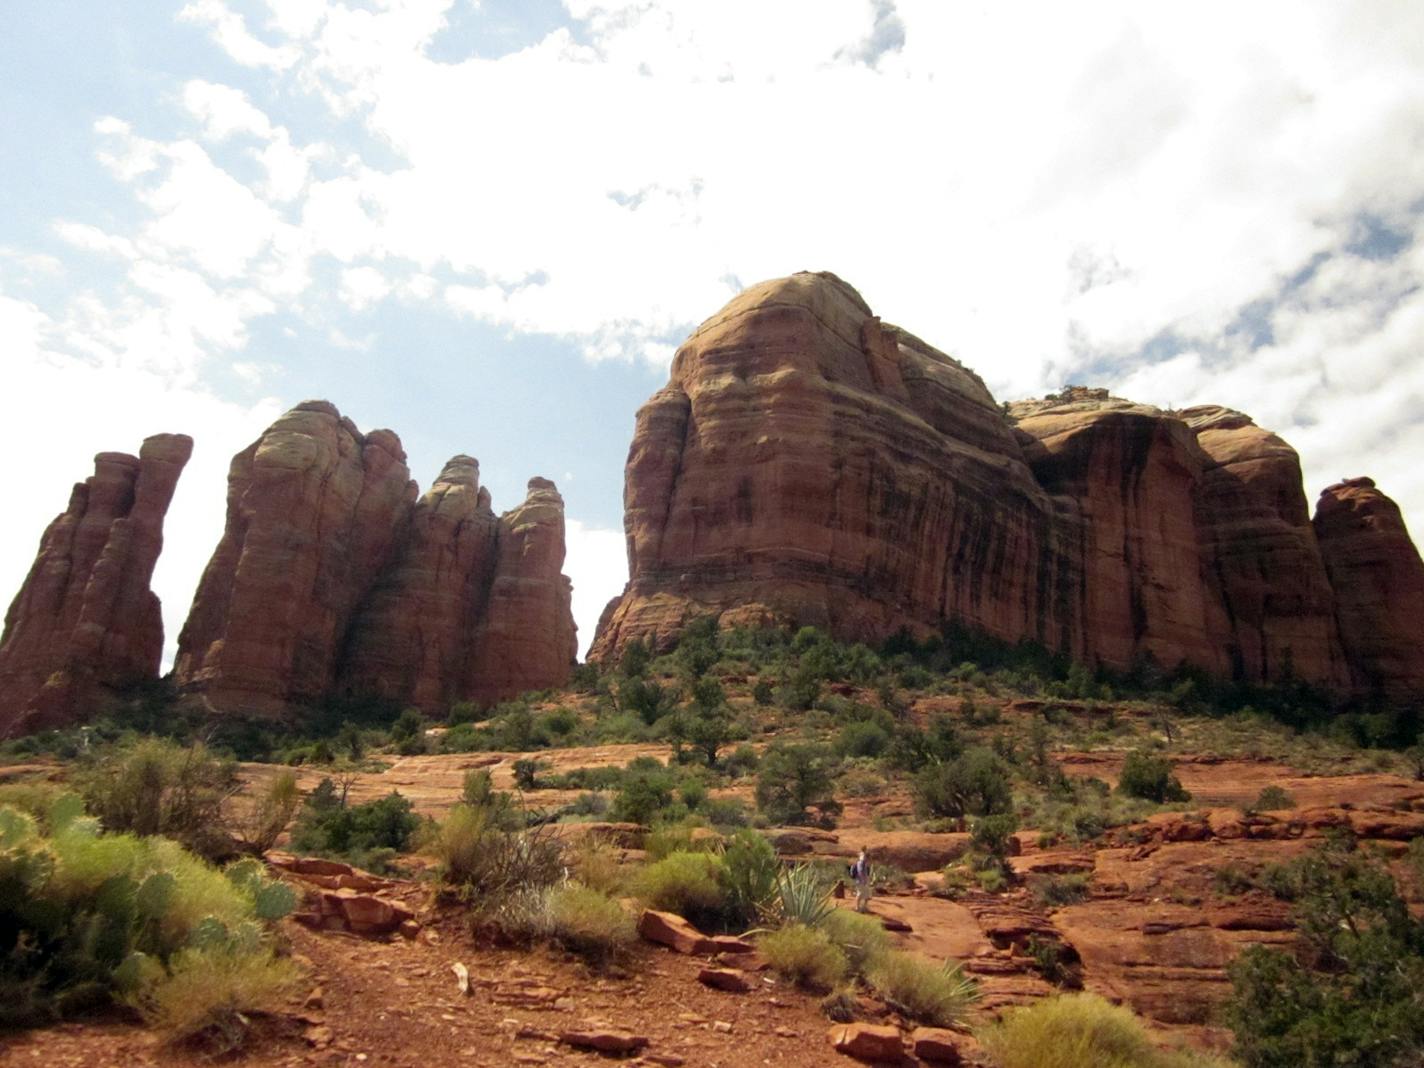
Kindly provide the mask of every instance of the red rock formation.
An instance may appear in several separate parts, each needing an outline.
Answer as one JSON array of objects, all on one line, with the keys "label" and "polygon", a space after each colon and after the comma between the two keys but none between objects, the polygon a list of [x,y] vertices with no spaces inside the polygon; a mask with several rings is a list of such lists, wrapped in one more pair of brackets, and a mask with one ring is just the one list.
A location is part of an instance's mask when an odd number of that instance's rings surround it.
[{"label": "red rock formation", "polygon": [[1012,432],[979,378],[944,354],[875,318],[854,290],[830,274],[800,274],[751,287],[694,332],[675,357],[670,383],[641,409],[629,456],[625,500],[631,581],[621,600],[607,612],[590,656],[602,659],[637,637],[665,644],[691,616],[717,614],[724,625],[778,621],[823,626],[844,637],[877,639],[904,627],[923,633],[954,617],[1010,639],[1029,635],[1056,646],[1073,646],[1081,639],[1057,607],[1076,579],[1058,543],[1051,502],[1024,463]]},{"label": "red rock formation", "polygon": [[1208,570],[1193,504],[1205,461],[1188,427],[1152,408],[1109,397],[1102,390],[1078,390],[1061,399],[1010,406],[1026,439],[1024,453],[1040,483],[1053,495],[1083,570],[1076,613],[1089,633],[1085,653],[1115,668],[1125,668],[1142,656],[1171,667],[1184,659],[1221,675],[1227,667],[1219,639],[1221,607],[1215,586],[1206,581]]},{"label": "red rock formation", "polygon": [[1351,683],[1335,620],[1334,596],[1308,512],[1298,455],[1286,442],[1239,412],[1213,406],[1191,408],[1180,413],[1207,457],[1196,499],[1203,535],[1202,543],[1220,589],[1233,639],[1226,648],[1234,678],[1274,681],[1293,676],[1336,690]]},{"label": "red rock formation", "polygon": [[540,477],[530,478],[525,503],[501,516],[498,523],[498,554],[465,686],[465,696],[482,703],[498,700],[526,691],[563,685],[570,677],[577,654],[576,630],[571,613],[572,583],[561,571],[565,555],[564,504],[553,482]]},{"label": "red rock formation", "polygon": [[0,736],[68,725],[88,715],[103,691],[158,677],[164,636],[159,601],[149,585],[162,544],[162,525],[182,469],[191,455],[192,439],[166,433],[145,439],[138,457],[120,453],[100,453],[95,459],[95,475],[75,486],[67,509],[45,530],[37,560],[6,615],[4,636],[0,640]]},{"label": "red rock formation", "polygon": [[227,521],[224,534],[204,573],[180,638],[176,675],[183,690],[204,693],[213,708],[273,715],[294,702],[319,700],[333,689],[337,660],[352,614],[374,585],[403,534],[416,492],[399,439],[387,429],[363,435],[327,401],[305,401],[281,417],[251,446],[235,457],[230,468]]},{"label": "red rock formation", "polygon": [[1368,478],[1353,478],[1326,488],[1319,499],[1313,523],[1334,592],[1341,639],[1359,690],[1398,699],[1424,698],[1424,649],[1420,640],[1424,608],[1424,564],[1407,531],[1399,507]]},{"label": "red rock formation", "polygon": [[[1289,446],[1242,414],[1211,406],[1170,413],[1077,387],[1043,400],[1000,407],[972,371],[875,316],[853,290],[831,274],[801,274],[751,287],[697,329],[676,354],[669,383],[640,410],[626,472],[625,515],[631,580],[605,611],[589,656],[606,659],[636,638],[666,647],[689,619],[711,614],[722,624],[814,624],[848,640],[878,640],[902,628],[922,634],[952,620],[1009,640],[1032,639],[1079,659],[1123,670],[1146,657],[1167,669],[1187,661],[1220,676],[1256,683],[1297,677],[1343,692],[1354,678],[1414,679],[1401,623],[1413,616],[1372,595],[1349,594],[1335,623],[1343,556],[1327,571],[1315,529],[1307,521],[1298,459]],[[1400,524],[1390,537],[1409,550],[1368,551],[1372,566],[1400,568],[1401,590],[1414,589],[1406,560],[1418,561]],[[1341,643],[1347,608],[1384,629]]]},{"label": "red rock formation", "polygon": [[465,455],[450,459],[430,490],[416,503],[402,549],[362,607],[352,628],[338,676],[338,688],[349,693],[369,693],[433,711],[464,697],[473,637],[483,612],[496,558],[498,523],[492,511],[488,492],[479,487],[479,462]]},{"label": "red rock formation", "polygon": [[398,437],[385,429],[363,435],[329,403],[312,400],[287,413],[232,462],[227,529],[206,570],[180,640],[176,678],[185,691],[203,694],[214,710],[272,715],[337,694],[373,696],[435,712],[458,700],[492,701],[567,682],[576,653],[569,580],[560,573],[565,553],[563,503],[551,481],[534,478],[524,504],[496,520],[487,491],[479,487],[477,460],[457,455],[418,502]]}]

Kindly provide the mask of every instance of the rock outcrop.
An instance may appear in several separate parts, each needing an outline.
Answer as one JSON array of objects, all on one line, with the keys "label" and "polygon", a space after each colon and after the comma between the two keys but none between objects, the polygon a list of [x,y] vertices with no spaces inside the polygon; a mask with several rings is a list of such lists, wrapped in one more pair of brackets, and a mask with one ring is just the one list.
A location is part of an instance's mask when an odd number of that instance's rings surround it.
[{"label": "rock outcrop", "polygon": [[387,429],[364,435],[329,402],[307,400],[282,416],[230,464],[226,528],[202,577],[189,616],[180,635],[176,674],[183,689],[203,693],[214,707],[266,714],[281,712],[289,703],[318,701],[333,690],[338,659],[351,618],[393,556],[407,524],[416,492],[399,438]]},{"label": "rock outcrop", "polygon": [[45,530],[36,561],[7,613],[0,645],[0,737],[69,725],[86,716],[105,692],[157,677],[164,645],[160,602],[149,586],[163,540],[163,523],[180,475],[191,454],[193,441],[185,435],[163,434],[145,439],[137,457],[119,452],[96,455],[94,475],[74,487],[67,509]]},{"label": "rock outcrop", "polygon": [[[751,287],[697,329],[677,352],[668,384],[640,410],[626,472],[624,509],[631,580],[604,612],[590,657],[606,659],[637,638],[664,648],[691,618],[712,615],[722,624],[816,625],[848,640],[880,640],[902,629],[924,635],[951,621],[1012,641],[1030,639],[1083,661],[1122,670],[1147,660],[1169,669],[1185,661],[1222,678],[1255,683],[1300,679],[1341,692],[1387,677],[1397,694],[1420,667],[1394,633],[1393,601],[1341,589],[1353,565],[1321,553],[1321,521],[1309,522],[1296,452],[1241,413],[1213,406],[1168,412],[1076,386],[1038,401],[999,406],[973,371],[914,337],[877,319],[855,291],[833,275],[804,273]],[[1401,568],[1401,590],[1411,589],[1407,561],[1419,559],[1397,521],[1390,534],[1360,544],[1372,568]],[[1341,640],[1350,614],[1372,616],[1388,637]]]},{"label": "rock outcrop", "polygon": [[786,622],[815,625],[847,637],[880,638],[903,628],[926,634],[951,617],[1009,638],[1032,636],[1058,648],[1081,640],[1058,607],[1079,581],[1055,526],[1052,503],[1025,463],[1013,432],[980,379],[948,356],[875,318],[854,289],[829,274],[803,274],[751,287],[694,332],[674,359],[670,382],[639,411],[624,491],[631,581],[620,601],[607,612],[590,656],[607,657],[635,638],[666,644],[689,618],[714,613],[724,624]]},{"label": "rock outcrop", "polygon": [[1342,643],[1360,690],[1392,699],[1424,699],[1424,646],[1420,640],[1424,609],[1424,565],[1407,531],[1399,507],[1368,478],[1355,478],[1327,487],[1319,498],[1313,524],[1333,589]]},{"label": "rock outcrop", "polygon": [[373,591],[354,622],[339,675],[339,686],[349,693],[366,693],[430,709],[446,706],[468,693],[469,658],[473,635],[484,612],[495,561],[498,526],[488,492],[479,486],[479,463],[472,458],[458,455],[447,464],[429,491],[415,504],[408,530],[398,556]]},{"label": "rock outcrop", "polygon": [[567,681],[575,653],[569,582],[560,572],[564,556],[563,504],[552,483],[535,478],[526,503],[496,520],[473,458],[457,455],[446,466],[428,493],[418,499],[400,440],[388,429],[363,434],[326,401],[306,401],[283,416],[231,464],[226,530],[201,582],[179,644],[176,678],[184,692],[201,694],[216,711],[272,715],[334,696],[370,696],[435,712],[460,699],[491,701]]},{"label": "rock outcrop", "polygon": [[498,519],[497,554],[482,620],[475,638],[475,650],[466,684],[466,695],[483,704],[526,691],[567,683],[577,656],[577,638],[571,610],[572,584],[561,572],[565,556],[564,502],[552,480],[536,477],[529,480],[526,501]]}]

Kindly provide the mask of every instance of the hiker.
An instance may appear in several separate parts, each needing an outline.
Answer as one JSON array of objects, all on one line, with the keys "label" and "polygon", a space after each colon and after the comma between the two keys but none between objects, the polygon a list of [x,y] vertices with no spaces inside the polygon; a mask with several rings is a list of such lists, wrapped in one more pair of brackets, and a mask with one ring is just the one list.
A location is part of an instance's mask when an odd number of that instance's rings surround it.
[{"label": "hiker", "polygon": [[850,874],[856,885],[857,903],[856,908],[859,913],[868,913],[868,905],[871,894],[871,870],[866,851],[863,847],[859,853],[857,860],[851,865]]}]

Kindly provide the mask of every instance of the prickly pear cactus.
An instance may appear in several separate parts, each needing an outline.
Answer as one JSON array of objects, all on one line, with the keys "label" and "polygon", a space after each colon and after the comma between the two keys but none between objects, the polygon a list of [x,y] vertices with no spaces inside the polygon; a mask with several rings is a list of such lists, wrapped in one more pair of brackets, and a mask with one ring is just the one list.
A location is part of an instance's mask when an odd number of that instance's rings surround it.
[{"label": "prickly pear cactus", "polygon": [[136,910],[140,918],[148,920],[160,920],[169,910],[178,882],[171,872],[155,872],[147,877],[138,888],[135,898]]},{"label": "prickly pear cactus", "polygon": [[270,922],[278,920],[290,913],[296,905],[296,896],[291,887],[279,882],[267,882],[253,893],[255,913],[259,919]]}]

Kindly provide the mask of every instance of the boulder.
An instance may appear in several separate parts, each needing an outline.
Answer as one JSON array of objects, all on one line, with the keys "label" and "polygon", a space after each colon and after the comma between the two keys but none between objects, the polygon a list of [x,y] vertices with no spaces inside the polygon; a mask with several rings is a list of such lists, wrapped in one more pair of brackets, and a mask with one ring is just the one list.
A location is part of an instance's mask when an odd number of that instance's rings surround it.
[{"label": "boulder", "polygon": [[181,473],[191,454],[193,440],[183,434],[160,434],[144,440],[138,456],[104,452],[95,457],[95,474],[73,487],[67,508],[45,529],[34,565],[7,611],[0,641],[0,738],[70,726],[92,717],[104,698],[125,687],[158,678],[164,638],[160,602],[149,586],[163,542],[163,523]]},{"label": "boulder", "polygon": [[963,1040],[962,1036],[946,1029],[927,1027],[918,1027],[910,1034],[910,1042],[913,1053],[920,1060],[940,1065],[957,1066],[961,1064],[962,1059],[959,1047]]},{"label": "boulder", "polygon": [[699,955],[716,953],[719,948],[715,940],[704,935],[680,915],[648,909],[642,912],[638,924],[639,934],[646,940],[660,944],[686,955]]},{"label": "boulder", "polygon": [[707,986],[728,992],[745,993],[755,988],[750,978],[742,971],[730,968],[710,968],[702,968],[698,975],[698,981]]},{"label": "boulder", "polygon": [[856,1023],[834,1025],[829,1031],[830,1042],[837,1052],[863,1061],[874,1062],[898,1062],[904,1057],[904,1043],[899,1029],[891,1026]]}]

